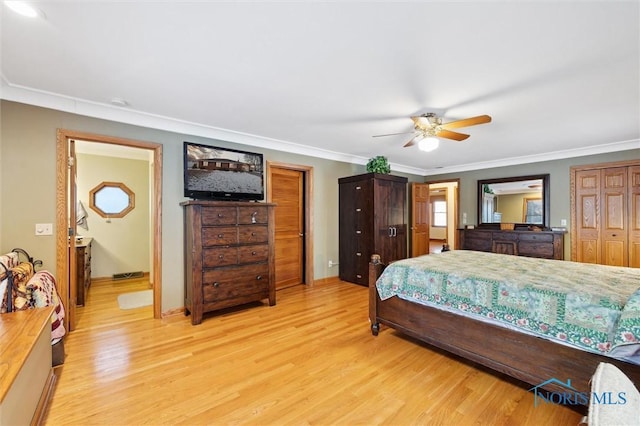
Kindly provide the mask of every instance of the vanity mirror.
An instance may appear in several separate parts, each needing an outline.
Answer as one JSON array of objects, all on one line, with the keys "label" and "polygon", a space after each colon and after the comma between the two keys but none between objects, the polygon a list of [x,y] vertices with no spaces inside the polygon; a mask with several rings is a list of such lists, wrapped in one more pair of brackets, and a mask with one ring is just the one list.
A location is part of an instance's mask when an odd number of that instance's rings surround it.
[{"label": "vanity mirror", "polygon": [[501,223],[514,223],[516,228],[527,228],[531,226],[536,226],[542,228],[549,228],[549,173],[540,175],[522,176],[505,178],[478,180],[478,226],[499,228]]}]

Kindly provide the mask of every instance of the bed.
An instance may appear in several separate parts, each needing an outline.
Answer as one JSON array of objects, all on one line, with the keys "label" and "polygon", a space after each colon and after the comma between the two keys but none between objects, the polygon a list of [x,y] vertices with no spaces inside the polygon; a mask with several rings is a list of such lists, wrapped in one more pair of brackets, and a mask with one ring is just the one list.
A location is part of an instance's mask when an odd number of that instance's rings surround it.
[{"label": "bed", "polygon": [[575,391],[589,393],[590,380],[600,362],[605,362],[618,366],[635,384],[640,384],[640,271],[635,269],[462,250],[457,250],[397,261],[386,267],[373,254],[369,269],[369,312],[372,334],[378,335],[383,324],[431,345],[527,383],[551,391],[565,391],[567,379]]}]

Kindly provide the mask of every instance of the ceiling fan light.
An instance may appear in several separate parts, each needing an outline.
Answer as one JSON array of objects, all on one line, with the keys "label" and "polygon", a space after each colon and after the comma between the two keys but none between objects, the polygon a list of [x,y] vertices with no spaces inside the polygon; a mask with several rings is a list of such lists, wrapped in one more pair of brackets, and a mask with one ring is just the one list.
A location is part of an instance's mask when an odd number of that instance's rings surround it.
[{"label": "ceiling fan light", "polygon": [[438,148],[439,144],[439,140],[437,138],[433,137],[428,137],[423,139],[418,142],[418,148],[423,151],[428,152],[432,151]]}]

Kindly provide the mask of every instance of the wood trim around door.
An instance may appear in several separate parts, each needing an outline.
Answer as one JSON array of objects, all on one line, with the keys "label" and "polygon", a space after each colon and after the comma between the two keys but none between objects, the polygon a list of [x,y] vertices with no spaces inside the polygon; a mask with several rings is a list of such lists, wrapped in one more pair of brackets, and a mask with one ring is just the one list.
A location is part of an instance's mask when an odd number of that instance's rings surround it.
[{"label": "wood trim around door", "polygon": [[267,161],[267,180],[266,184],[267,194],[267,202],[271,202],[271,196],[272,192],[271,183],[271,167],[300,171],[304,174],[304,209],[305,221],[304,225],[305,229],[304,236],[305,253],[304,266],[304,279],[306,285],[313,285],[314,281],[314,272],[313,225],[313,167],[309,166],[299,165],[269,161]]},{"label": "wood trim around door", "polygon": [[[154,299],[153,304],[154,319],[161,318],[162,296],[162,200],[162,160],[163,156],[161,144],[62,129],[57,129],[56,156],[56,275],[59,286],[58,290],[65,306],[69,306],[69,289],[68,285],[69,267],[68,233],[67,210],[69,201],[67,190],[67,184],[69,177],[69,170],[67,166],[68,156],[68,140],[70,139],[119,145],[150,150],[153,154],[153,191],[154,195],[153,206],[153,269],[154,273],[153,286]],[[65,316],[65,326],[68,330],[68,320]]]}]

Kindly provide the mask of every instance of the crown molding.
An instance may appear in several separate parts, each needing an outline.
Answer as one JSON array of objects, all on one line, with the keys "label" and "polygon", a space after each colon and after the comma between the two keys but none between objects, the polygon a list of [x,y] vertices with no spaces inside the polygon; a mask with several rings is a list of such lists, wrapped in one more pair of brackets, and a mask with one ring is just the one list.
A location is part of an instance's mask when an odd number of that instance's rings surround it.
[{"label": "crown molding", "polygon": [[[127,107],[120,107],[62,95],[13,84],[8,81],[4,75],[0,75],[0,99],[22,103],[102,119],[177,133],[227,141],[240,144],[353,164],[366,165],[368,158],[303,145],[297,143],[219,128],[135,110]],[[554,160],[640,148],[640,139],[633,140],[521,157],[514,157],[476,163],[431,169],[422,169],[395,163],[390,164],[394,171],[423,176],[429,176],[448,173],[452,173]]]}]

